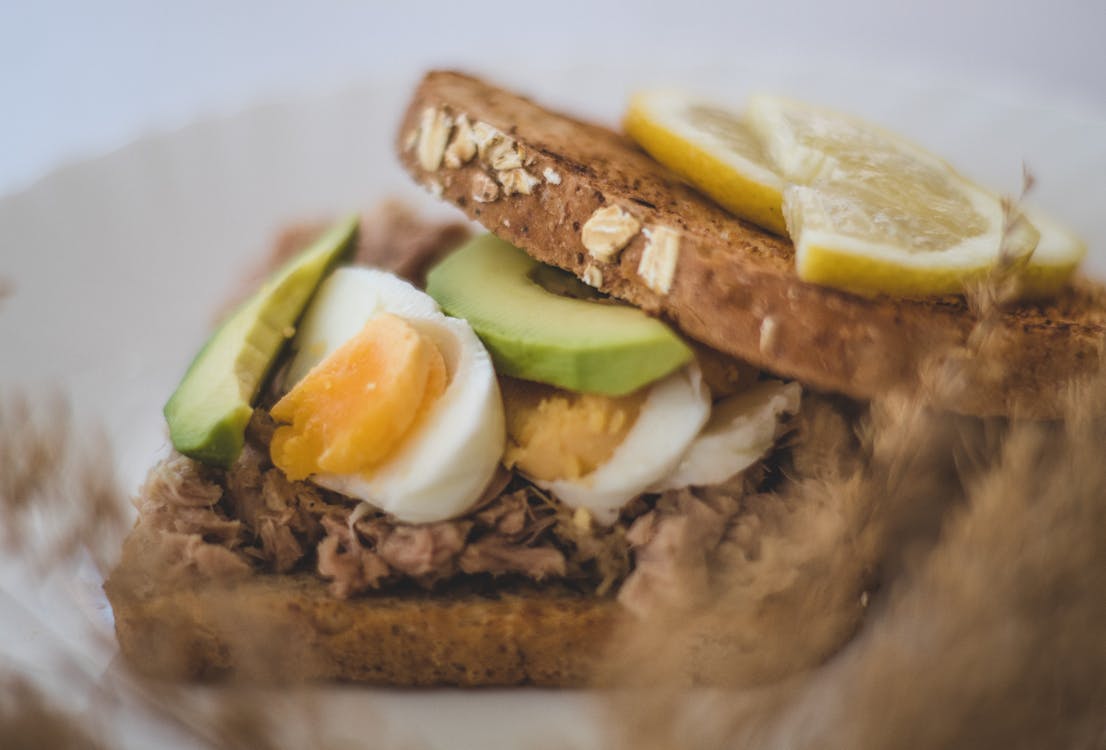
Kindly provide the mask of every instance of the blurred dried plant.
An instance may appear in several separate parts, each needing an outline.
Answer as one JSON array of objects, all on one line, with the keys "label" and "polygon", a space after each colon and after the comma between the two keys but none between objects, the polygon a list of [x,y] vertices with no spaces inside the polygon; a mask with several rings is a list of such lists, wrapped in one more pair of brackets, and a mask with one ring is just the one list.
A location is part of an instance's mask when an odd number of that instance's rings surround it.
[{"label": "blurred dried plant", "polygon": [[[815,548],[789,561],[776,554],[767,565],[776,578],[789,574],[801,596],[773,591],[758,597],[760,582],[730,574],[715,606],[673,622],[637,644],[651,690],[625,692],[613,702],[626,747],[919,747],[1100,747],[1106,727],[1106,642],[1100,630],[1106,614],[1106,471],[1101,458],[1106,422],[1085,415],[1088,401],[1106,403],[1106,380],[1078,388],[1064,423],[1015,423],[988,436],[908,404],[880,401],[867,422],[866,465],[825,485],[802,482],[792,490],[807,509],[805,520],[781,525],[761,542],[763,547]],[[850,616],[857,603],[846,596],[858,580],[855,555],[883,571],[867,604],[870,611],[858,637],[826,661],[807,648]],[[690,636],[717,668],[711,676],[730,690],[691,692],[671,677],[685,661]],[[696,627],[719,611],[726,613],[726,627],[742,631],[745,654]],[[773,681],[749,681],[749,652],[776,667]],[[943,457],[959,470],[934,478],[929,461],[915,462],[925,453]],[[911,503],[935,491],[950,501],[950,512],[941,498],[922,513]],[[918,530],[940,519],[939,531],[919,547]],[[750,512],[770,520],[789,511],[757,508]],[[836,558],[818,551],[833,547],[824,538],[849,551]],[[856,544],[867,536],[883,541]],[[735,601],[744,607],[730,617]]]},{"label": "blurred dried plant", "polygon": [[[614,692],[608,706],[620,746],[637,748],[1103,747],[1106,740],[1106,595],[1106,464],[1101,457],[1106,425],[1106,373],[1068,386],[1064,419],[1046,423],[1000,419],[980,420],[933,412],[914,394],[886,394],[854,422],[855,443],[825,405],[805,411],[794,476],[774,498],[750,497],[729,542],[731,554],[719,557],[713,602],[629,629],[610,667],[623,683],[637,687]],[[945,359],[935,371],[943,387],[956,388],[966,367],[979,367],[1000,312],[1016,289],[1016,272],[1028,258],[1005,253],[992,278],[970,296],[979,322],[961,356]],[[1012,235],[1024,219],[1014,202],[1007,203],[1007,225]]]},{"label": "blurred dried plant", "polygon": [[3,527],[0,538],[5,548],[44,568],[68,565],[86,551],[103,570],[115,557],[125,529],[125,507],[117,486],[108,442],[103,435],[76,436],[70,411],[64,400],[57,396],[33,403],[27,396],[15,393],[0,397],[0,519]]},{"label": "blurred dried plant", "polygon": [[5,750],[41,750],[45,748],[60,750],[95,750],[106,747],[72,716],[60,710],[28,679],[15,676],[0,676],[0,739]]},{"label": "blurred dried plant", "polygon": [[[87,559],[104,572],[116,558],[128,525],[124,498],[119,490],[105,436],[76,428],[68,405],[59,397],[38,400],[24,395],[6,394],[0,401],[0,549],[30,577],[43,581],[58,576],[75,579]],[[214,700],[199,699],[185,686],[154,681],[114,668],[101,675],[90,675],[83,665],[88,653],[73,653],[73,646],[59,639],[53,645],[48,669],[75,694],[85,696],[97,709],[77,712],[61,705],[48,690],[14,670],[0,658],[0,748],[90,748],[111,746],[102,738],[111,735],[117,719],[135,712],[175,729],[183,737],[217,748],[326,747],[313,716],[313,696],[302,691],[285,693],[283,714],[302,718],[298,732],[308,738],[287,742],[278,735],[280,724],[273,719],[279,700],[245,684],[228,687]],[[288,646],[274,638],[266,643],[262,633],[253,633],[258,662],[275,663]],[[91,629],[83,640],[87,649],[115,649],[100,633]],[[85,615],[73,603],[70,619],[79,623]],[[40,615],[30,606],[19,614],[32,619]],[[39,622],[38,629],[49,632],[46,622]],[[180,644],[166,644],[168,650]]]},{"label": "blurred dried plant", "polygon": [[1020,291],[1020,277],[1034,254],[1037,242],[1031,239],[1031,233],[1035,232],[1021,207],[1024,200],[1034,187],[1035,179],[1028,167],[1023,163],[1021,191],[1017,197],[1005,196],[1001,198],[1003,218],[1003,223],[997,262],[988,274],[968,289],[967,298],[970,307],[980,322],[971,333],[973,341],[969,340],[969,347],[988,335],[999,322],[999,316],[1010,303],[1016,300]]}]

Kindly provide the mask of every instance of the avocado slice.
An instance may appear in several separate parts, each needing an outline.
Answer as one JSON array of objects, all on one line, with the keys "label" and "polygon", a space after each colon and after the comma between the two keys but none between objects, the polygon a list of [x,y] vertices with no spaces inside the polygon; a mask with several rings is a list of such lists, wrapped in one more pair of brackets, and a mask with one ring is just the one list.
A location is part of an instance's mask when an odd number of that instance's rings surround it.
[{"label": "avocado slice", "polygon": [[325,274],[354,247],[359,217],[351,216],[335,225],[269,277],[258,291],[235,310],[210,337],[189,367],[181,382],[164,407],[172,444],[178,452],[207,464],[228,468],[234,463],[243,447],[246,426],[252,414],[252,403],[281,348]]},{"label": "avocado slice", "polygon": [[548,268],[512,245],[490,234],[475,238],[445,258],[428,273],[427,291],[448,314],[466,319],[488,349],[500,374],[556,385],[573,391],[622,396],[666,375],[692,359],[692,351],[667,325],[636,308],[606,300],[599,301],[559,295],[544,287]]}]

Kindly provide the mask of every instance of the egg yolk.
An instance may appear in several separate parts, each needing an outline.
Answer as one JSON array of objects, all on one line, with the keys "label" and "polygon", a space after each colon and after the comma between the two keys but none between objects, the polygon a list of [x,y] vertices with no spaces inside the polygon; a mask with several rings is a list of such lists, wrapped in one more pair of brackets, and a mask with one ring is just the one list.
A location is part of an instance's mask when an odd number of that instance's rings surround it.
[{"label": "egg yolk", "polygon": [[317,365],[271,409],[272,417],[285,424],[275,430],[270,450],[273,463],[295,481],[317,473],[368,474],[392,455],[408,435],[417,431],[418,423],[444,391],[449,377],[442,355],[433,341],[400,317],[388,313],[372,318],[359,333]]},{"label": "egg yolk", "polygon": [[505,411],[508,441],[503,463],[509,468],[516,467],[531,477],[540,480],[577,479],[590,473],[610,459],[616,449],[623,441],[636,420],[649,388],[621,397],[574,393],[548,385],[504,377],[500,381]]}]

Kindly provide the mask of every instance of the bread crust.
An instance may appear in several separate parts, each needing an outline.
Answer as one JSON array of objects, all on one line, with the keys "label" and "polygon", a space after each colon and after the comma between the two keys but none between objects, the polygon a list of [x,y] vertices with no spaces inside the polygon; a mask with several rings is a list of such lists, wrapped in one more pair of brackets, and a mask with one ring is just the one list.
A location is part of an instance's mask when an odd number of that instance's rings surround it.
[{"label": "bread crust", "polygon": [[[420,83],[402,120],[396,144],[403,164],[420,184],[461,208],[469,216],[538,259],[570,271],[608,293],[665,318],[694,339],[765,369],[816,388],[864,400],[897,387],[925,391],[931,374],[951,362],[958,363],[957,378],[936,378],[945,384],[924,394],[938,407],[975,415],[1056,416],[1063,403],[1063,383],[1098,369],[1106,333],[1106,293],[1098,286],[1079,282],[1048,303],[1022,305],[1003,313],[982,344],[968,339],[979,320],[963,298],[953,296],[921,300],[863,297],[799,281],[794,272],[794,250],[790,244],[733,216],[692,190],[624,137],[608,129],[554,113],[518,95],[456,72],[431,72]],[[582,240],[582,228],[598,209],[616,204],[642,227],[613,258],[605,262],[589,253]],[[515,146],[524,175],[496,168],[514,166],[503,150],[484,149],[465,160],[436,149],[438,143],[451,145],[461,128],[455,124],[463,116],[467,126],[498,133]],[[650,238],[666,228],[678,234],[677,262],[667,291],[643,277],[640,266]],[[436,137],[423,137],[437,125]]]},{"label": "bread crust", "polygon": [[236,679],[266,683],[335,680],[401,687],[457,686],[462,687],[511,686],[579,687],[592,684],[599,668],[601,652],[623,611],[613,600],[576,592],[564,586],[498,582],[491,586],[459,581],[433,593],[412,588],[341,600],[330,595],[323,580],[312,574],[258,575],[231,581],[184,581],[166,574],[153,577],[124,560],[104,586],[115,613],[116,633],[123,657],[139,673],[162,680]]}]

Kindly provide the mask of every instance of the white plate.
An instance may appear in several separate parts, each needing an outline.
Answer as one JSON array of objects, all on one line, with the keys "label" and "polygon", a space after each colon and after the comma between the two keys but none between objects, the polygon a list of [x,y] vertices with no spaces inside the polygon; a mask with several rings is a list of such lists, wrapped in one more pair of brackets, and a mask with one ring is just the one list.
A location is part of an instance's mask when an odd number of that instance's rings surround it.
[{"label": "white plate", "polygon": [[[16,295],[0,302],[0,388],[59,389],[70,397],[84,418],[105,425],[125,486],[132,487],[166,446],[160,408],[210,324],[212,311],[284,222],[359,209],[391,194],[411,198],[428,210],[446,211],[411,186],[390,155],[394,128],[411,80],[390,80],[254,108],[236,115],[146,137],[115,153],[59,170],[23,192],[0,200],[0,277],[15,281]],[[970,175],[1006,192],[1017,191],[1023,159],[1039,179],[1032,201],[1075,227],[1091,243],[1090,272],[1106,276],[1106,213],[1100,209],[1106,190],[1106,123],[1053,107],[999,99],[949,86],[822,69],[691,67],[654,76],[641,68],[582,67],[553,74],[509,73],[507,80],[556,104],[615,122],[624,97],[639,82],[683,83],[739,101],[752,90],[778,90],[855,111],[902,131],[952,160]],[[514,747],[533,737],[539,746],[589,747],[599,744],[591,697],[540,691],[403,693],[346,689],[332,692],[323,703],[341,714],[343,730],[357,734],[357,717],[369,715],[372,732],[384,721],[392,737],[431,747]],[[25,575],[9,564],[2,579],[6,594],[25,608],[28,618],[0,606],[0,635],[10,650],[52,641],[51,629],[80,649],[89,621],[72,603],[72,592],[95,592],[95,577],[75,584],[63,574],[54,581],[57,597],[29,592]],[[157,728],[133,718],[118,729],[125,744],[139,747]],[[98,652],[85,666],[94,674],[111,654]]]}]

